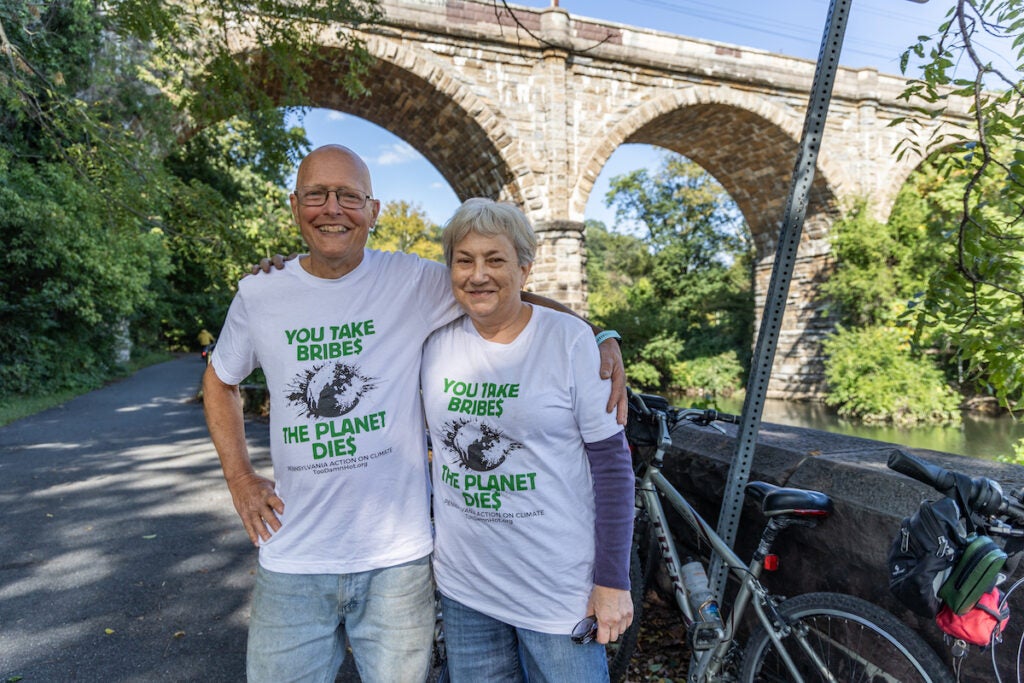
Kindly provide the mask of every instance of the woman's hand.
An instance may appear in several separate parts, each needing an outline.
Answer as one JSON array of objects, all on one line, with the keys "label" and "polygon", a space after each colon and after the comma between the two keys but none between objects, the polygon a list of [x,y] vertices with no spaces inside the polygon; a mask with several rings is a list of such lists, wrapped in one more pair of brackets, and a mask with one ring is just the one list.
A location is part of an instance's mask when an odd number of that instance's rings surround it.
[{"label": "woman's hand", "polygon": [[628,628],[631,624],[633,619],[633,605],[630,591],[595,585],[593,589],[588,604],[587,613],[596,615],[598,626],[596,641],[602,644],[616,641]]}]

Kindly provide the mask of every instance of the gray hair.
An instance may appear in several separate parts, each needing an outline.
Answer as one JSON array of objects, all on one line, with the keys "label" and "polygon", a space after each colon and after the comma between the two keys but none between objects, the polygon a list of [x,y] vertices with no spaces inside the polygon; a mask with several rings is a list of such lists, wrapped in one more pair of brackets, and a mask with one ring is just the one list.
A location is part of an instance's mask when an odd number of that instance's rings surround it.
[{"label": "gray hair", "polygon": [[490,199],[479,197],[466,200],[456,211],[446,224],[442,236],[442,242],[446,264],[452,267],[454,247],[471,232],[486,236],[504,235],[510,238],[516,253],[519,267],[531,264],[534,260],[537,242],[533,229],[528,220],[521,210],[512,204],[496,202]]}]

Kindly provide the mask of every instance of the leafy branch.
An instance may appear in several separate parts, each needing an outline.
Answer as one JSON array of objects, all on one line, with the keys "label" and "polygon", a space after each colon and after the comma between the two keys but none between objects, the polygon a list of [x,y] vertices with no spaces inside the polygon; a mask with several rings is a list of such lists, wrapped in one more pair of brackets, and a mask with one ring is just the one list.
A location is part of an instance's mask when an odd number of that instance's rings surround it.
[{"label": "leafy branch", "polygon": [[[924,157],[942,152],[950,154],[940,163],[946,177],[964,181],[959,222],[949,234],[950,260],[939,268],[913,310],[920,332],[925,327],[948,326],[948,335],[974,379],[1009,407],[1019,400],[1024,386],[1024,224],[1024,137],[1024,83],[1018,78],[1024,61],[1024,8],[1015,0],[958,0],[934,36],[922,36],[900,58],[903,72],[915,67],[921,75],[909,81],[901,97],[914,106],[915,114],[895,122],[918,128],[956,107],[965,107],[972,117],[967,133],[934,132],[923,147],[908,139],[896,146],[900,157],[912,151]],[[1017,65],[1015,73],[997,67],[981,53],[987,40],[1002,48],[1009,42]]]}]

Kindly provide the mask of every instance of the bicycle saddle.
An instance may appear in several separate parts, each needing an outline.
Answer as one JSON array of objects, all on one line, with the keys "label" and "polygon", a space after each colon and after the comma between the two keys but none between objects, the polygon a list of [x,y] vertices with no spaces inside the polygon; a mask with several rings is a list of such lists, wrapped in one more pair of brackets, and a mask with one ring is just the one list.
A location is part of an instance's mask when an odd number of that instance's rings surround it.
[{"label": "bicycle saddle", "polygon": [[801,516],[826,516],[832,513],[834,507],[831,498],[827,495],[818,491],[780,487],[763,481],[754,481],[747,484],[746,493],[755,501],[760,503],[763,513],[768,517],[786,514],[791,514]]}]

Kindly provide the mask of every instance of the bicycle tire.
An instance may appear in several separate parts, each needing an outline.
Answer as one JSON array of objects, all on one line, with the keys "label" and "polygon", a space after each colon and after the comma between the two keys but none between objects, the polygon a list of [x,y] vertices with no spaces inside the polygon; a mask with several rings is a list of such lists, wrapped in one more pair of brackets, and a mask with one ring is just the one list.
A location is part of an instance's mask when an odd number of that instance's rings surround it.
[{"label": "bicycle tire", "polygon": [[[778,612],[794,631],[805,631],[810,644],[838,681],[857,683],[861,681],[893,680],[902,682],[953,683],[952,674],[929,645],[908,627],[883,609],[854,596],[834,593],[810,593],[787,599],[778,606]],[[763,626],[758,626],[748,642],[743,659],[740,681],[766,683],[790,681],[790,676]],[[799,671],[806,682],[824,680],[791,634],[784,639]]]},{"label": "bicycle tire", "polygon": [[645,542],[642,533],[635,533],[630,555],[630,588],[634,611],[631,625],[621,634],[616,642],[606,645],[610,683],[621,683],[627,679],[629,664],[637,645],[642,617],[644,588],[644,569],[641,564],[639,552],[639,544]]}]

